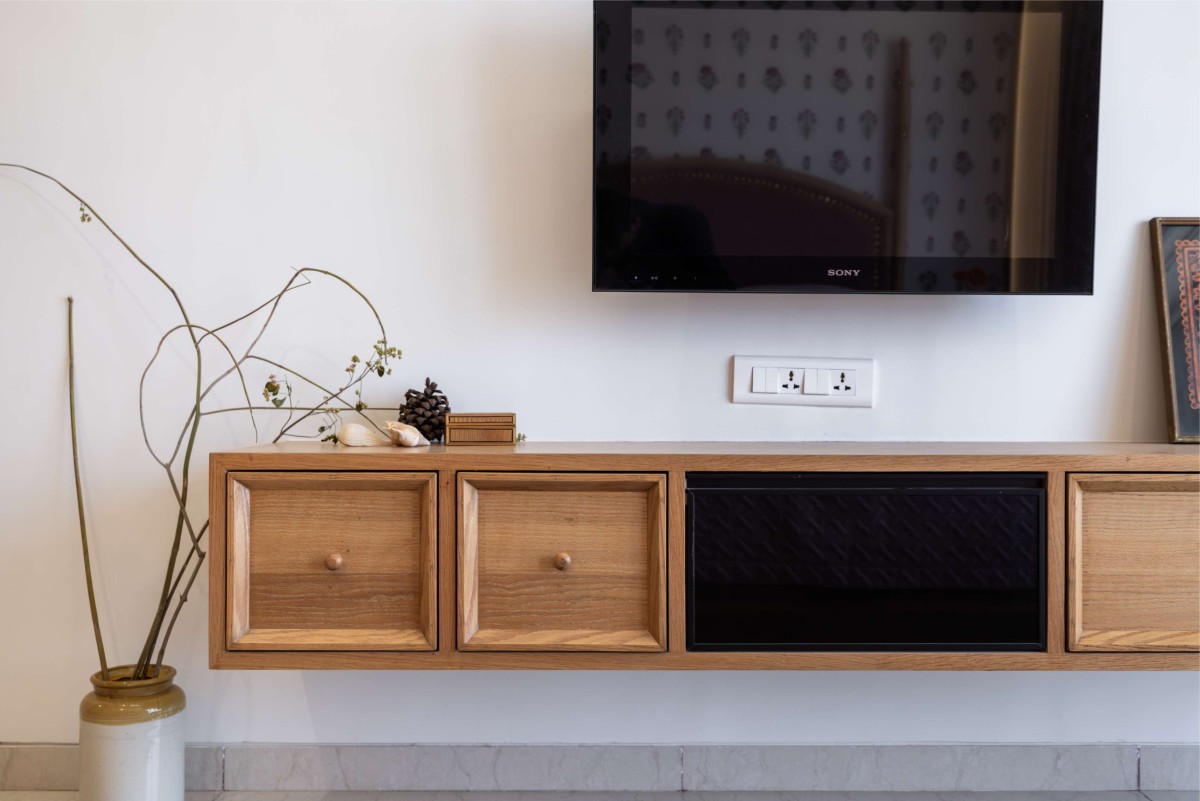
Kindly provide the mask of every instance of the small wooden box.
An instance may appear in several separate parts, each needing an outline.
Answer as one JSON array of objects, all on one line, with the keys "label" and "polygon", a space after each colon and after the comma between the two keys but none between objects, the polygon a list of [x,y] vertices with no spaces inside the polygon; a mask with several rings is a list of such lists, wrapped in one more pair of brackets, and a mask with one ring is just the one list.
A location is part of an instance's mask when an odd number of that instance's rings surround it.
[{"label": "small wooden box", "polygon": [[445,430],[445,444],[449,446],[456,445],[510,445],[516,443],[516,413],[450,413],[446,415]]}]

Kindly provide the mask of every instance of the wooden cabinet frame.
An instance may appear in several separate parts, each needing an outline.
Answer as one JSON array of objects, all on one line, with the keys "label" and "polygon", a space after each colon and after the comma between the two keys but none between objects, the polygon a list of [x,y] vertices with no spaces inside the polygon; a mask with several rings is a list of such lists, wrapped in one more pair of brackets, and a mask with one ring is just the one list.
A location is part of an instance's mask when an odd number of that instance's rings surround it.
[{"label": "wooden cabinet frame", "polygon": [[[1151,517],[1180,510],[1181,502],[1194,519],[1200,500],[1200,474],[1101,473],[1069,475],[1068,505],[1068,648],[1073,651],[1194,652],[1200,644],[1200,602],[1192,609],[1179,610],[1178,602],[1191,584],[1194,591],[1200,560],[1195,539],[1200,537],[1193,521],[1186,524],[1193,538],[1181,543],[1178,524],[1175,531],[1127,531],[1121,520],[1104,519],[1104,512],[1095,513],[1102,518],[1092,523],[1087,496],[1104,497],[1174,495],[1175,508],[1168,510],[1152,500],[1148,502],[1160,508],[1148,510]],[[1119,627],[1095,623],[1088,613],[1096,606],[1132,624]],[[1096,537],[1104,539],[1087,552],[1089,524]],[[1139,572],[1157,572],[1160,580],[1139,580]],[[1112,597],[1118,587],[1124,590],[1115,601]],[[1170,597],[1178,603],[1172,606],[1164,601]],[[1104,562],[1105,554],[1112,557],[1113,564]],[[1129,524],[1128,515],[1116,515]]]},{"label": "wooden cabinet frame", "polygon": [[[301,443],[212,454],[210,465],[210,665],[219,669],[442,669],[891,670],[1200,670],[1200,655],[1193,653],[1127,653],[1071,652],[1067,650],[1067,479],[1071,473],[1198,473],[1200,449],[1193,445],[1057,443],[532,443],[514,446],[402,448],[348,448],[316,443]],[[808,472],[1038,472],[1047,475],[1047,652],[1005,653],[687,652],[686,647],[686,564],[685,487],[687,471]],[[437,650],[428,652],[360,651],[242,651],[227,649],[227,475],[233,471],[416,472],[437,473]],[[466,651],[456,648],[459,620],[458,475],[469,472],[662,474],[666,476],[666,650],[658,652],[522,652]]]},{"label": "wooden cabinet frame", "polygon": [[[225,647],[232,651],[434,651],[437,647],[437,507],[436,474],[406,473],[306,472],[246,472],[230,472],[226,478],[227,505],[226,586],[228,609],[225,631]],[[362,490],[417,493],[420,520],[410,522],[417,527],[417,554],[414,568],[419,586],[417,625],[411,628],[348,629],[299,627],[277,628],[251,628],[251,505],[254,490],[331,490]]]},{"label": "wooden cabinet frame", "polygon": [[[667,640],[666,557],[666,476],[661,474],[508,473],[465,473],[458,476],[458,641],[459,649],[477,651],[547,651],[652,652],[665,650]],[[549,493],[568,492],[594,494],[599,498],[612,493],[641,494],[645,495],[646,591],[643,600],[646,607],[645,625],[639,628],[620,630],[597,628],[554,629],[535,632],[518,630],[502,631],[480,629],[480,605],[488,600],[480,597],[479,559],[480,543],[479,517],[481,513],[479,497],[480,490]]]}]

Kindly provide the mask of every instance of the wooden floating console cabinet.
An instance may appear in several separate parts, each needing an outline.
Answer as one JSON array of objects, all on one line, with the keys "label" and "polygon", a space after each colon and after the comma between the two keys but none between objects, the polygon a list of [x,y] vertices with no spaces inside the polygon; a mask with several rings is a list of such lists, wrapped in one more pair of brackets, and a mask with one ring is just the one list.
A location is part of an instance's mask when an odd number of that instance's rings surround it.
[{"label": "wooden floating console cabinet", "polygon": [[[488,447],[364,448],[298,443],[212,454],[210,465],[210,665],[222,669],[719,669],[1197,670],[1200,660],[1200,448],[1156,444],[878,443],[535,443]],[[720,563],[716,582],[740,582],[738,591],[709,585],[703,604],[691,596],[714,553]],[[882,609],[916,646],[895,647],[872,632]],[[717,474],[730,475],[761,493],[727,497]],[[691,516],[709,508],[724,510],[721,525],[692,529]],[[858,543],[848,571],[839,562],[853,536]],[[920,496],[878,498],[892,485]],[[792,493],[783,505],[771,494],[779,483]],[[994,549],[990,532],[1000,529],[1006,546]],[[937,642],[944,621],[952,642]],[[863,581],[874,595],[852,595]]]}]

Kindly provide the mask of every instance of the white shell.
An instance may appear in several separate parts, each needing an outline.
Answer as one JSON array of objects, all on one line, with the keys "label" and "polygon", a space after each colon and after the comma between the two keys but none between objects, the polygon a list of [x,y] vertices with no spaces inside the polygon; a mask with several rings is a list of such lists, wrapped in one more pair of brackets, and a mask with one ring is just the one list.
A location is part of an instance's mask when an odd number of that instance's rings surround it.
[{"label": "white shell", "polygon": [[415,427],[395,421],[387,421],[386,427],[393,444],[404,447],[413,447],[429,445],[429,441]]},{"label": "white shell", "polygon": [[351,447],[389,445],[389,440],[363,425],[355,423],[347,423],[340,428],[337,434],[338,443]]}]

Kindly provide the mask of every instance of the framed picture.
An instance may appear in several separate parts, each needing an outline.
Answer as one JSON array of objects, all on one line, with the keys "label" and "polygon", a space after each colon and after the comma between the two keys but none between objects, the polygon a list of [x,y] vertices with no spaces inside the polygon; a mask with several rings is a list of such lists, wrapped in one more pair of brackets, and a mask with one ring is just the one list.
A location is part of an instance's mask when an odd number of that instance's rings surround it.
[{"label": "framed picture", "polygon": [[1152,256],[1156,273],[1159,313],[1163,338],[1163,356],[1171,442],[1179,443],[1200,443],[1200,218],[1156,218],[1151,221]]}]

